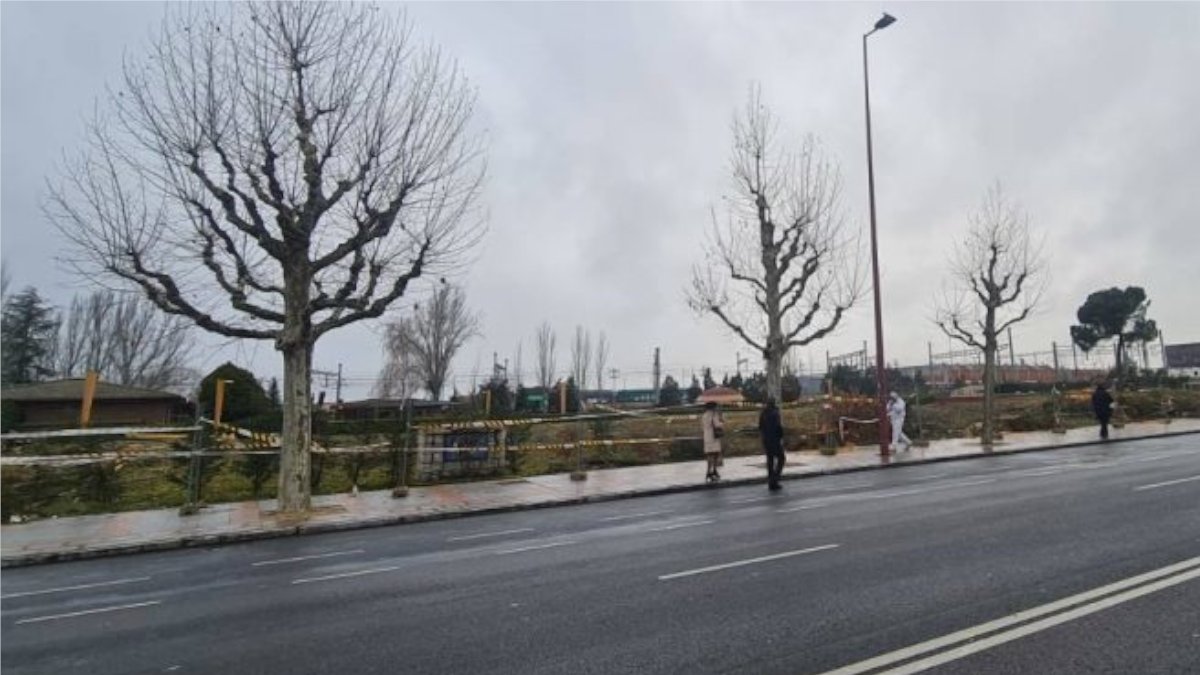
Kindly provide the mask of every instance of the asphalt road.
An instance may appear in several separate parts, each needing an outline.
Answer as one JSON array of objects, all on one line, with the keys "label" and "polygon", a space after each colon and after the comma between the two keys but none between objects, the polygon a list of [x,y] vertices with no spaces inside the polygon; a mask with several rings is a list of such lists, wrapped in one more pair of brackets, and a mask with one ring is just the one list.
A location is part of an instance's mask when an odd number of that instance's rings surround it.
[{"label": "asphalt road", "polygon": [[744,673],[1200,673],[1200,436],[1186,436],[789,481],[782,493],[742,487],[287,539],[5,570],[0,579],[0,663],[5,673]]}]

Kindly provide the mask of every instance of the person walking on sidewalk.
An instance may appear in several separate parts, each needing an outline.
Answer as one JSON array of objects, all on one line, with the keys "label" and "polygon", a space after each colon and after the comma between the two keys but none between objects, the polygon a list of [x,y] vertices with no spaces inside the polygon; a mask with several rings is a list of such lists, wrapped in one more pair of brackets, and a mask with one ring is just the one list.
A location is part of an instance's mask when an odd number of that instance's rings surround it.
[{"label": "person walking on sidewalk", "polygon": [[894,391],[890,391],[889,400],[887,407],[887,415],[891,426],[892,436],[891,444],[893,451],[898,450],[898,446],[903,443],[903,450],[908,450],[911,445],[911,441],[903,431],[903,427],[906,415],[906,402]]},{"label": "person walking on sidewalk", "polygon": [[715,483],[721,479],[717,470],[721,460],[722,446],[722,438],[724,434],[724,420],[715,402],[710,401],[705,404],[705,411],[701,417],[703,440],[703,448],[707,464],[706,481]]},{"label": "person walking on sidewalk", "polygon": [[1113,403],[1113,399],[1105,387],[1104,383],[1098,383],[1092,395],[1091,402],[1093,411],[1100,425],[1100,439],[1108,439],[1108,426],[1112,415]]},{"label": "person walking on sidewalk", "polygon": [[783,431],[780,412],[773,398],[768,398],[766,404],[759,417],[759,429],[766,458],[768,477],[768,488],[773,491],[781,489],[780,481],[786,458],[782,443],[783,437]]}]

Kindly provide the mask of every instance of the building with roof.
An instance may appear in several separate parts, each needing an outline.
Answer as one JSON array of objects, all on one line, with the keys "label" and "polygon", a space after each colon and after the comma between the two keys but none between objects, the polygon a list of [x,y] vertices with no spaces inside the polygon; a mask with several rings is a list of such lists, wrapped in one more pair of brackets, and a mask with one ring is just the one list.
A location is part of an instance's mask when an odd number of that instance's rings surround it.
[{"label": "building with roof", "polygon": [[[119,385],[102,381],[97,383],[92,402],[90,426],[161,426],[193,421],[190,404],[182,396],[164,391]],[[44,430],[79,427],[85,384],[84,378],[66,379],[7,386],[0,390],[0,398],[6,407],[12,406],[13,430]]]},{"label": "building with roof", "polygon": [[1176,377],[1185,377],[1200,381],[1200,342],[1164,346],[1164,365],[1169,376]]}]

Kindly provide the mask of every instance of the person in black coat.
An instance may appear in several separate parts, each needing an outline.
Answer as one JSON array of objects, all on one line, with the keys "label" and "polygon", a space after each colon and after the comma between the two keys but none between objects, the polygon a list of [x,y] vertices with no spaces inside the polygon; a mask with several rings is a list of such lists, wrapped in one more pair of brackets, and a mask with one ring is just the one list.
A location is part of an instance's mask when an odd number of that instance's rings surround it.
[{"label": "person in black coat", "polygon": [[780,479],[786,459],[782,444],[783,436],[783,429],[779,410],[773,398],[769,398],[759,418],[759,429],[767,461],[768,479],[768,486],[771,491],[781,489]]},{"label": "person in black coat", "polygon": [[1100,436],[1103,440],[1108,438],[1108,426],[1112,415],[1113,399],[1106,389],[1105,384],[1101,383],[1096,386],[1092,396],[1091,401],[1093,411],[1100,424]]}]

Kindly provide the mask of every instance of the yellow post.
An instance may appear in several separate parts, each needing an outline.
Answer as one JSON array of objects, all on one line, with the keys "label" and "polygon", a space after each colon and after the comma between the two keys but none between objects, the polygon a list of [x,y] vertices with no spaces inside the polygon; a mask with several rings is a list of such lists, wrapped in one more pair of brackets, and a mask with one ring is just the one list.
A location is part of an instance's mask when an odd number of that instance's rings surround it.
[{"label": "yellow post", "polygon": [[485,391],[485,416],[490,416],[490,412],[492,397],[492,393],[490,388]]},{"label": "yellow post", "polygon": [[217,379],[215,383],[215,391],[213,421],[214,427],[219,426],[221,421],[224,403],[225,390],[225,386],[228,381],[223,379]]},{"label": "yellow post", "polygon": [[85,378],[83,396],[80,417],[80,427],[84,428],[89,426],[93,401],[98,382],[99,373],[94,370],[89,370]]}]

